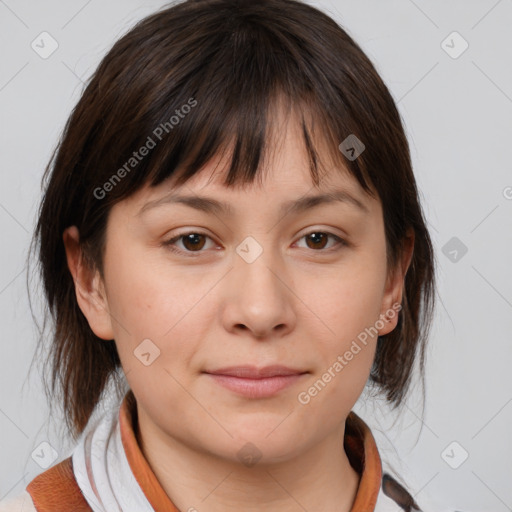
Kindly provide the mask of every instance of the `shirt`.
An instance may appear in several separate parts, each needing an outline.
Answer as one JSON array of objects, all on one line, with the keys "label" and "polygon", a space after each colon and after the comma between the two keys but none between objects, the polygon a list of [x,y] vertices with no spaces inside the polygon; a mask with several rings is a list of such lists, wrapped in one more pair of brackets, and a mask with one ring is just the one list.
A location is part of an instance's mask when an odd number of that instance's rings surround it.
[{"label": "shirt", "polygon": [[[350,463],[360,476],[360,482],[351,512],[412,512],[421,510],[407,490],[390,475],[382,472],[382,464],[375,440],[368,426],[355,412],[351,411],[346,420],[344,443],[344,448]],[[25,490],[13,499],[0,503],[0,512],[90,512],[97,509],[91,500],[92,492],[98,492],[94,484],[84,492],[84,488],[79,486],[73,467],[73,457],[68,458],[48,469],[33,479],[28,485]],[[179,512],[161,486],[140,449],[135,435],[137,418],[136,400],[133,394],[130,390],[123,399],[116,418],[119,443],[126,457],[130,480],[124,483],[123,491],[138,485],[138,491],[143,493],[144,501],[149,504],[147,509],[156,512]],[[117,504],[117,508],[125,512],[137,512],[122,507]],[[110,468],[106,475],[116,473]]]}]

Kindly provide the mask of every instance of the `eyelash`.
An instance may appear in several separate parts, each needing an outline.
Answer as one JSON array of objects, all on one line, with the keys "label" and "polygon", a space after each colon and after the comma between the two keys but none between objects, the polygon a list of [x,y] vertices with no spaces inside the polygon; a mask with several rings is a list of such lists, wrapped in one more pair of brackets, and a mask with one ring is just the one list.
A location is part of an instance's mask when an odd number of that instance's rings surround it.
[{"label": "eyelash", "polygon": [[[207,234],[199,231],[190,231],[178,235],[168,240],[163,242],[163,245],[173,252],[180,254],[186,254],[195,257],[206,251],[201,250],[197,251],[189,251],[178,248],[173,244],[177,241],[191,234],[203,236],[212,239]],[[328,249],[310,249],[314,252],[331,252],[339,250],[350,245],[345,240],[340,237],[329,232],[317,230],[313,230],[301,236],[299,239],[300,240],[312,234],[323,234],[333,238],[336,240],[338,247],[335,246]]]}]

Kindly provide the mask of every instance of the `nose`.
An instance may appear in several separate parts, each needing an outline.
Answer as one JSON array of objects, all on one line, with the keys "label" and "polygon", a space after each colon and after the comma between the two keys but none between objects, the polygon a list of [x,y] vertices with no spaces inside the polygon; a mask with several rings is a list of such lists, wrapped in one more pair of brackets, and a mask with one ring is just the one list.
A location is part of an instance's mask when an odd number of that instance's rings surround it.
[{"label": "nose", "polygon": [[294,305],[295,297],[289,283],[290,280],[280,259],[272,257],[270,250],[261,253],[256,259],[246,258],[242,251],[234,256],[234,266],[226,278],[225,284],[226,288],[224,308],[222,312],[224,326],[228,332],[247,331],[255,338],[266,339],[283,336],[295,328],[296,316]]}]

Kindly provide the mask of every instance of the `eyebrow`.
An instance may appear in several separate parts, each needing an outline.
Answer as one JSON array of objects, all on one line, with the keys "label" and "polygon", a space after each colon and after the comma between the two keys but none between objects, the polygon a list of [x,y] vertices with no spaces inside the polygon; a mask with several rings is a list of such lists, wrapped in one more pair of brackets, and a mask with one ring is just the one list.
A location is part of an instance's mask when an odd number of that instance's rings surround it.
[{"label": "eyebrow", "polygon": [[[300,198],[287,201],[281,205],[280,210],[281,215],[288,213],[296,214],[313,208],[319,205],[340,202],[351,206],[365,213],[369,213],[368,207],[361,201],[345,190],[336,189],[331,191],[315,195],[304,196]],[[139,216],[151,209],[167,204],[183,204],[195,209],[208,213],[230,215],[234,215],[234,211],[230,204],[215,199],[202,196],[188,196],[172,193],[161,198],[147,203],[140,209],[137,215]]]}]

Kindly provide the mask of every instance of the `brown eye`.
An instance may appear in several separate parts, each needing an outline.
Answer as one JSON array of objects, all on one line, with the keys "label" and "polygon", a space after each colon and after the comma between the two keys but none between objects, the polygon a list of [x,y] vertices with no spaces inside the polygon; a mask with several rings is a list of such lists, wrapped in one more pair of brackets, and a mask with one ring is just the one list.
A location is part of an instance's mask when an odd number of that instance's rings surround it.
[{"label": "brown eye", "polygon": [[331,233],[318,231],[308,233],[301,238],[306,240],[306,248],[323,252],[327,252],[331,249],[337,249],[331,245],[331,247],[325,248],[330,238],[336,241],[338,243],[333,246],[339,245],[341,249],[341,247],[348,245],[343,239]]},{"label": "brown eye", "polygon": [[[193,256],[200,256],[201,253],[206,251],[205,246],[208,240],[212,241],[209,236],[205,234],[197,232],[190,232],[178,235],[167,241],[163,242],[163,245],[172,251],[179,254]],[[302,236],[300,240],[306,239],[306,248],[319,252],[328,252],[339,249],[349,245],[347,242],[338,236],[328,232],[314,231]],[[335,243],[328,247],[329,239],[333,239]]]},{"label": "brown eye", "polygon": [[[201,250],[205,247],[206,241],[211,238],[204,234],[196,232],[188,232],[174,237],[167,241],[163,242],[164,246],[177,253],[184,254],[198,253],[199,254],[206,251]],[[180,247],[177,242],[182,242]]]},{"label": "brown eye", "polygon": [[202,249],[205,243],[204,239],[204,235],[197,233],[189,233],[191,234],[182,235],[183,240],[183,244],[186,249],[191,251],[198,250]]},{"label": "brown eye", "polygon": [[311,242],[311,245],[308,244],[308,247],[314,249],[323,249],[325,246],[326,242],[328,238],[325,233],[318,232],[314,232],[309,234],[305,236],[306,240]]}]

